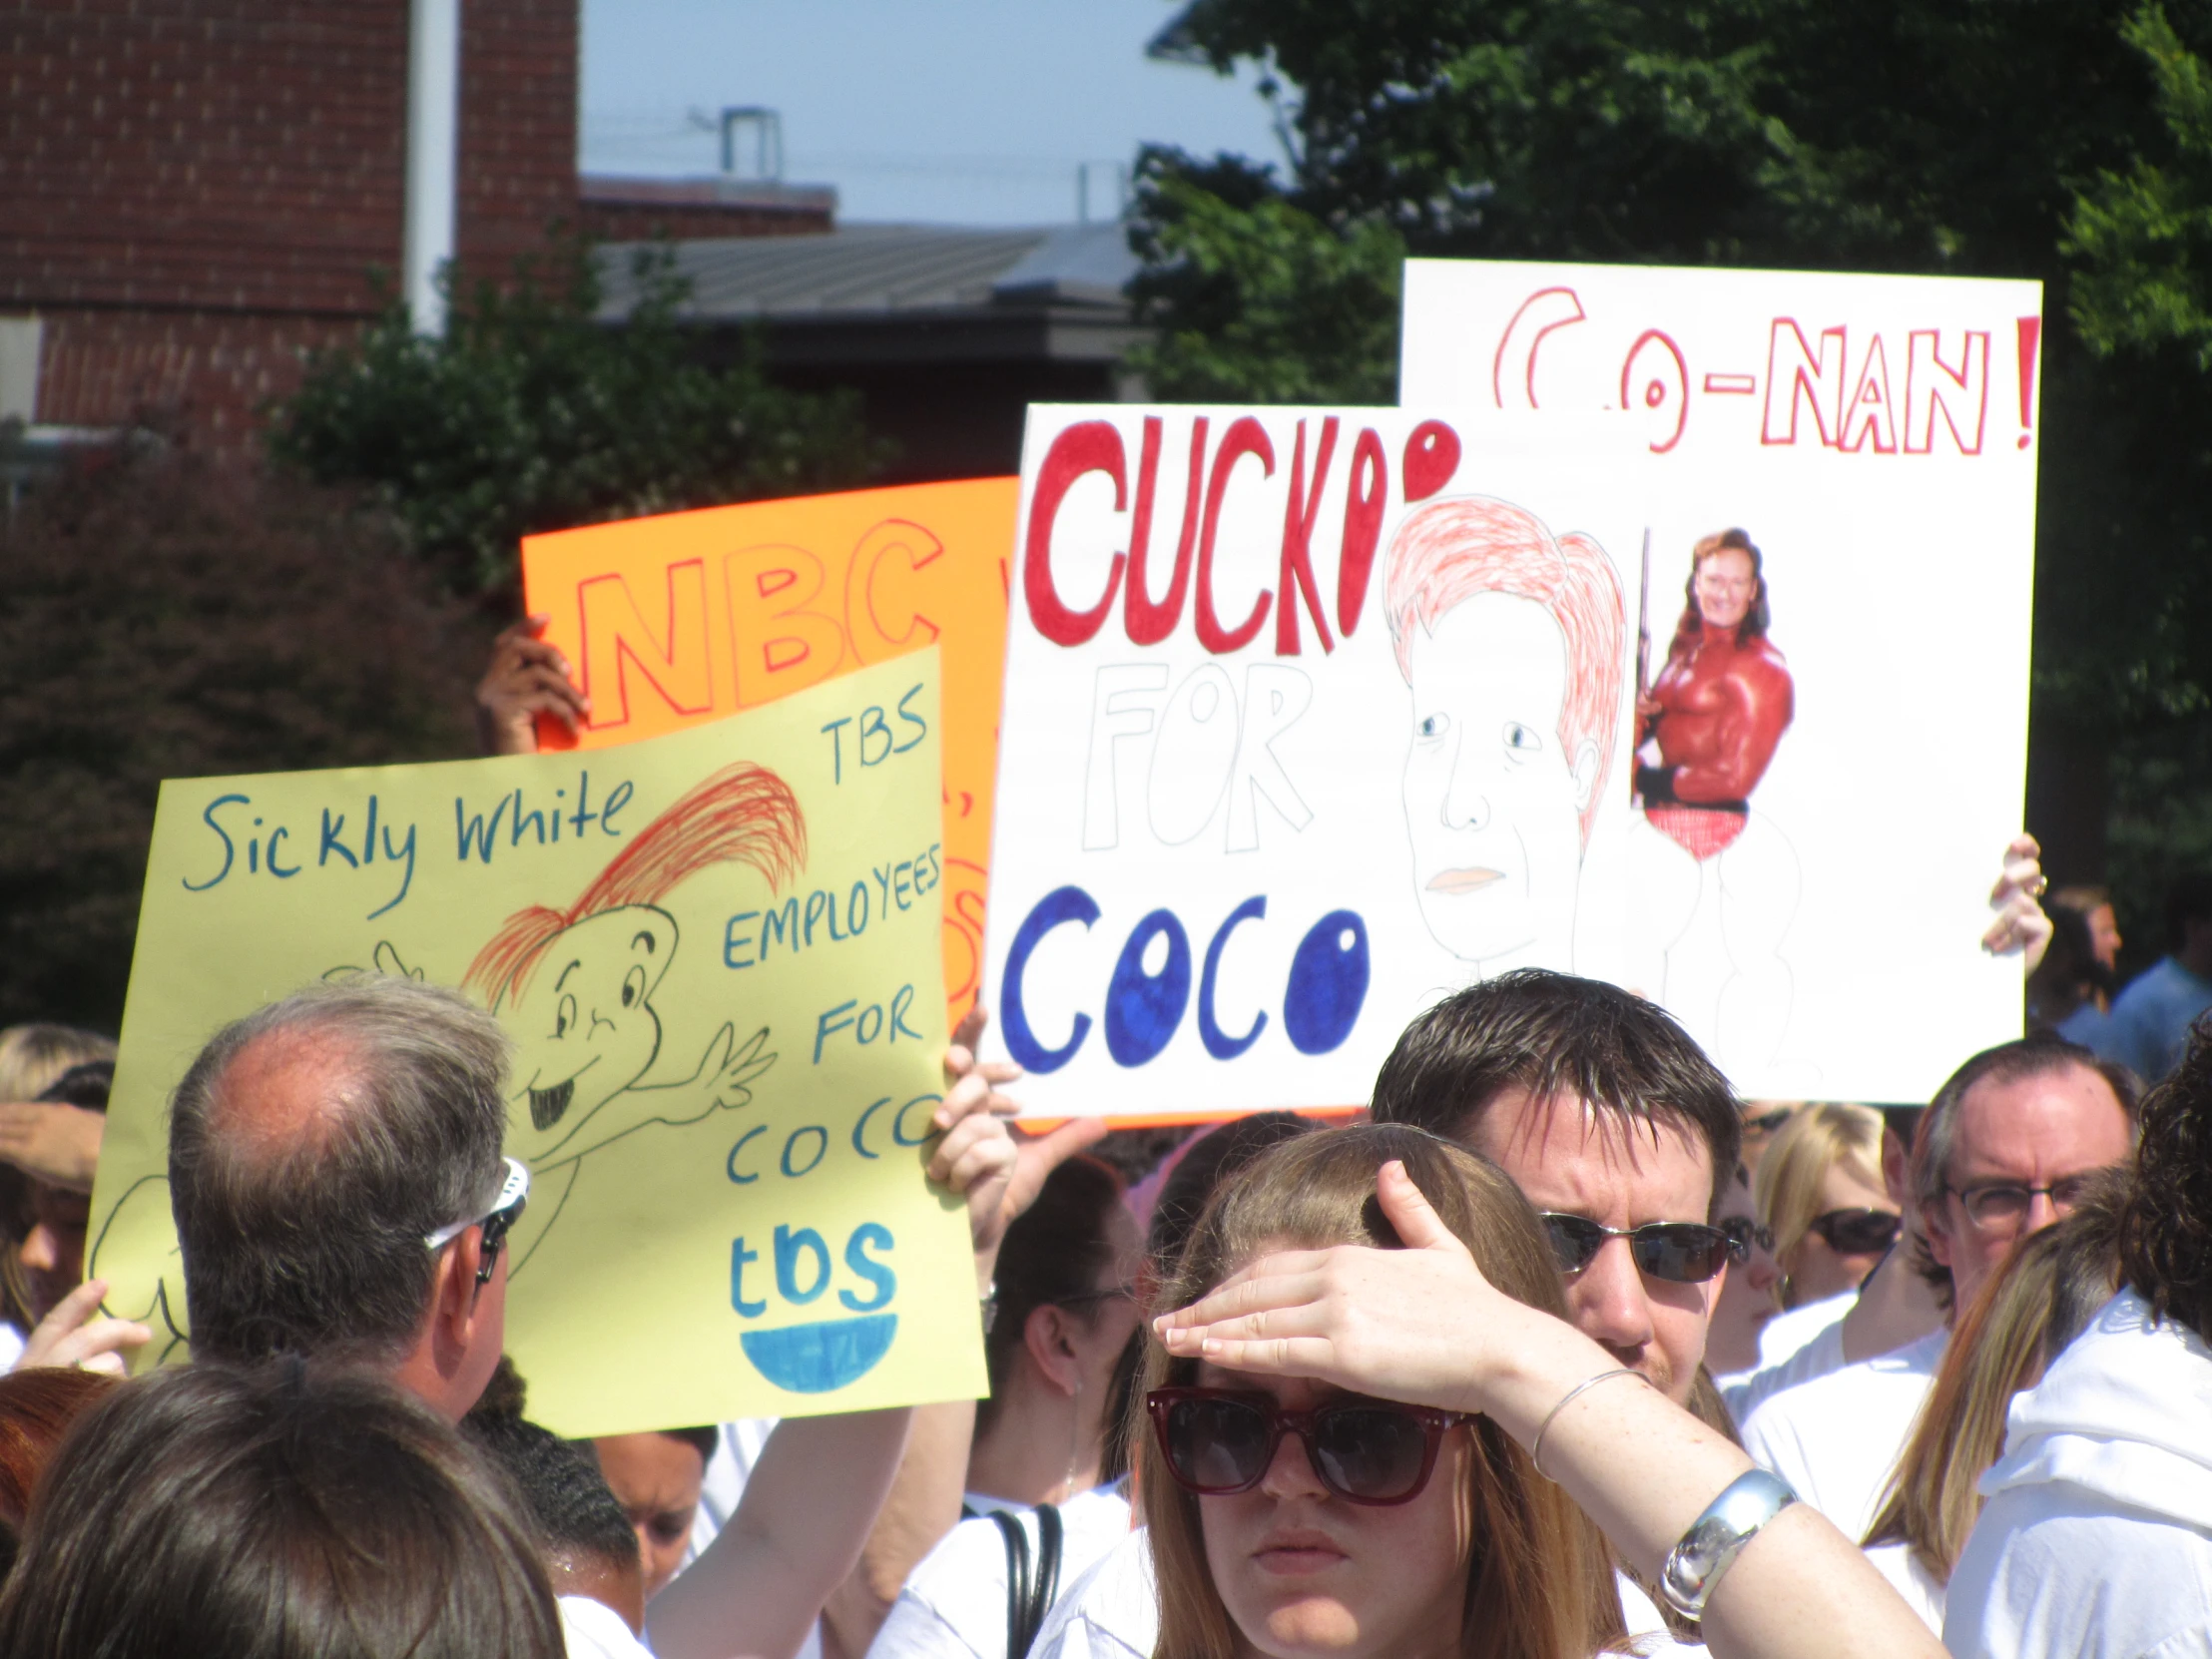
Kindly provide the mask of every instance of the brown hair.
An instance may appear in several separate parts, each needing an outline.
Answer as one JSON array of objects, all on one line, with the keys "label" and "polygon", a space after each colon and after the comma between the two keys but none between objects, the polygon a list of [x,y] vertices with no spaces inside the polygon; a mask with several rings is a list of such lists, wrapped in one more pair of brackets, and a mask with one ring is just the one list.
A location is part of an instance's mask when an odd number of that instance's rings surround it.
[{"label": "brown hair", "polygon": [[0,1580],[12,1570],[33,1496],[52,1453],[80,1412],[119,1385],[116,1377],[74,1369],[35,1367],[0,1377]]},{"label": "brown hair", "polygon": [[1713,1171],[1708,1219],[1716,1218],[1741,1154],[1741,1108],[1730,1083],[1680,1025],[1659,1005],[1606,982],[1539,968],[1519,968],[1477,982],[1443,998],[1409,1023],[1379,1070],[1371,1098],[1375,1121],[1413,1125],[1463,1145],[1500,1092],[1516,1086],[1540,1101],[1573,1095],[1608,1129],[1654,1136],[1663,1126],[1707,1147]]},{"label": "brown hair", "polygon": [[553,1592],[513,1503],[452,1427],[387,1383],[358,1373],[319,1375],[295,1359],[246,1369],[205,1362],[127,1382],[81,1417],[61,1446],[34,1502],[19,1567],[0,1596],[0,1657],[15,1659],[155,1659],[182,1653],[328,1659],[561,1659],[564,1641]]},{"label": "brown hair", "polygon": [[1723,551],[1742,552],[1750,561],[1755,587],[1753,598],[1735,632],[1735,644],[1740,648],[1767,634],[1771,621],[1768,591],[1763,576],[1763,554],[1742,528],[1732,528],[1703,537],[1694,545],[1691,572],[1685,586],[1686,605],[1668,649],[1669,661],[1686,657],[1699,640],[1704,625],[1695,590],[1697,575],[1705,561]]},{"label": "brown hair", "polygon": [[2201,1021],[2193,1028],[2182,1064],[2144,1099],[2134,1184],[2121,1219],[2120,1254],[2125,1281],[2159,1319],[2173,1318],[2212,1344],[2212,1027]]},{"label": "brown hair", "polygon": [[[1510,1180],[1484,1159],[1420,1130],[1396,1125],[1364,1125],[1306,1134],[1268,1150],[1223,1184],[1190,1237],[1161,1306],[1180,1308],[1202,1297],[1269,1245],[1402,1247],[1375,1198],[1376,1172],[1397,1158],[1447,1228],[1468,1247],[1492,1285],[1530,1306],[1565,1317],[1556,1263],[1532,1209]],[[1466,1584],[1460,1651],[1503,1659],[1581,1659],[1623,1633],[1609,1550],[1595,1526],[1495,1422],[1485,1417],[1470,1423],[1474,1546]],[[1152,1541],[1161,1618],[1155,1659],[1232,1659],[1238,1636],[1208,1570],[1198,1500],[1173,1482],[1154,1436],[1141,1430],[1140,1499]],[[1197,1363],[1173,1359],[1150,1338],[1137,1409],[1150,1388],[1190,1382]]]},{"label": "brown hair", "polygon": [[1921,1414],[1866,1537],[1867,1545],[1905,1541],[1938,1582],[1946,1582],[1983,1505],[1976,1483],[2002,1452],[2010,1401],[2017,1390],[2034,1385],[2052,1359],[2081,1331],[2112,1294],[2117,1280],[2116,1235],[2124,1178],[2116,1173],[2101,1180],[2072,1216],[2023,1239],[1958,1321]]}]

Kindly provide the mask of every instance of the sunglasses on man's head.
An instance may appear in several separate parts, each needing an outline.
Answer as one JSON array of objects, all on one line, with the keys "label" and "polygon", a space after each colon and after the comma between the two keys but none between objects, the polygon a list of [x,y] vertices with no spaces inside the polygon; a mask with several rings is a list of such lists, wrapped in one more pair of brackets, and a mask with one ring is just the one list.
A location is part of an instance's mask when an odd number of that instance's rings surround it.
[{"label": "sunglasses on man's head", "polygon": [[1632,1229],[1612,1229],[1580,1216],[1546,1213],[1542,1215],[1560,1271],[1571,1276],[1586,1268],[1609,1238],[1629,1239],[1632,1257],[1640,1271],[1651,1278],[1676,1283],[1703,1283],[1718,1275],[1729,1258],[1748,1260],[1748,1243],[1741,1244],[1721,1228],[1695,1223],[1651,1223]]},{"label": "sunglasses on man's head", "polygon": [[1818,1236],[1833,1250],[1845,1255],[1867,1255],[1889,1250],[1895,1243],[1902,1229],[1902,1217],[1894,1212],[1865,1207],[1834,1210],[1815,1217],[1807,1225],[1807,1232]]},{"label": "sunglasses on man's head", "polygon": [[426,1236],[424,1242],[433,1251],[441,1249],[471,1226],[482,1225],[482,1252],[476,1278],[479,1287],[487,1285],[492,1277],[503,1241],[525,1209],[530,1182],[528,1167],[511,1157],[504,1159],[505,1173],[502,1186],[490,1209],[480,1216],[449,1224]]},{"label": "sunglasses on man's head", "polygon": [[1444,1432],[1468,1418],[1458,1413],[1384,1401],[1350,1400],[1303,1411],[1283,1410],[1265,1393],[1198,1387],[1168,1387],[1149,1391],[1145,1400],[1168,1471],[1178,1484],[1199,1495],[1220,1496],[1250,1491],[1262,1481],[1286,1432],[1300,1437],[1315,1475],[1329,1491],[1351,1503],[1381,1507],[1404,1503],[1419,1493],[1429,1479]]}]

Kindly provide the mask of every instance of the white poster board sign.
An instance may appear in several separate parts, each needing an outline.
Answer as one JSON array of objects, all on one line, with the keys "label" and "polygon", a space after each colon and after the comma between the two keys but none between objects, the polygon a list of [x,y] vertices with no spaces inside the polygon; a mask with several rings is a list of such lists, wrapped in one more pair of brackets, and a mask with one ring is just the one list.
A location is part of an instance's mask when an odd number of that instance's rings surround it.
[{"label": "white poster board sign", "polygon": [[[2000,850],[2021,822],[2030,626],[2040,285],[2028,281],[1414,260],[1406,265],[1401,394],[1410,408],[1445,404],[1554,414],[1606,409],[1637,430],[1656,467],[1648,603],[1650,697],[1638,726],[1640,796],[1628,842],[1629,958],[1621,981],[1662,999],[1751,1097],[1922,1102],[1968,1053],[2020,1033],[2019,962],[1990,960],[1977,948]],[[1707,587],[1691,591],[1694,550],[1732,529],[1749,545],[1696,560]],[[1629,575],[1632,628],[1642,582]]]},{"label": "white poster board sign", "polygon": [[989,1045],[1028,1069],[1021,1097],[1032,1114],[1147,1116],[1366,1104],[1379,1064],[1410,1018],[1442,992],[1517,965],[1541,965],[1618,978],[1625,965],[1630,591],[1658,468],[1639,435],[1617,418],[1559,422],[1411,410],[1105,406],[1031,407],[1011,587],[984,994],[994,1016]]}]

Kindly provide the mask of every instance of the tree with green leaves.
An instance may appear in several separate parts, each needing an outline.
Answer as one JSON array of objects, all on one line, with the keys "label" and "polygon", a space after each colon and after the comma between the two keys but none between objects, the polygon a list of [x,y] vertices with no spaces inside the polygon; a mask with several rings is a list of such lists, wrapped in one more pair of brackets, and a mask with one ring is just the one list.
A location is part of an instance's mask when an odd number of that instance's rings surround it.
[{"label": "tree with green leaves", "polygon": [[518,585],[518,539],[531,533],[644,514],[836,488],[863,482],[881,457],[862,427],[853,395],[794,392],[771,383],[756,352],[723,370],[693,360],[680,318],[687,289],[666,248],[635,252],[636,303],[622,319],[604,317],[597,258],[588,243],[565,239],[541,262],[524,262],[511,281],[456,284],[444,335],[417,335],[402,304],[390,304],[356,344],[313,356],[298,392],[275,410],[268,437],[271,454],[321,483],[370,486],[395,514],[415,552],[437,565],[457,591],[505,593]]},{"label": "tree with green leaves", "polygon": [[[1395,250],[1423,255],[2039,277],[2046,287],[2033,719],[2038,764],[2114,794],[2113,852],[2139,918],[2174,861],[2212,847],[2212,789],[2176,802],[2171,783],[2212,752],[2212,3],[2117,0],[1713,0],[1686,6],[1628,0],[1192,0],[1174,26],[1177,42],[1223,69],[1258,63],[1290,155],[1281,171],[1157,150],[1143,157],[1133,245],[1146,262],[1136,291],[1161,334],[1145,369],[1165,395],[1365,400],[1392,394],[1396,353]],[[2156,830],[2128,816],[2156,806]]]}]

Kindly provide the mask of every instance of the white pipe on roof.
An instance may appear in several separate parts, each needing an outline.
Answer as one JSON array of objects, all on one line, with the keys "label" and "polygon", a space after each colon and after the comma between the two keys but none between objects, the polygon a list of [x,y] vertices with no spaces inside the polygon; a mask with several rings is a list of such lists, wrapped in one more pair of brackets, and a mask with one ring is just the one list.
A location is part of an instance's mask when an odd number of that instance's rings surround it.
[{"label": "white pipe on roof", "polygon": [[401,290],[417,333],[441,336],[446,324],[446,300],[437,283],[440,271],[452,260],[454,252],[459,90],[460,0],[410,0],[406,159]]}]

